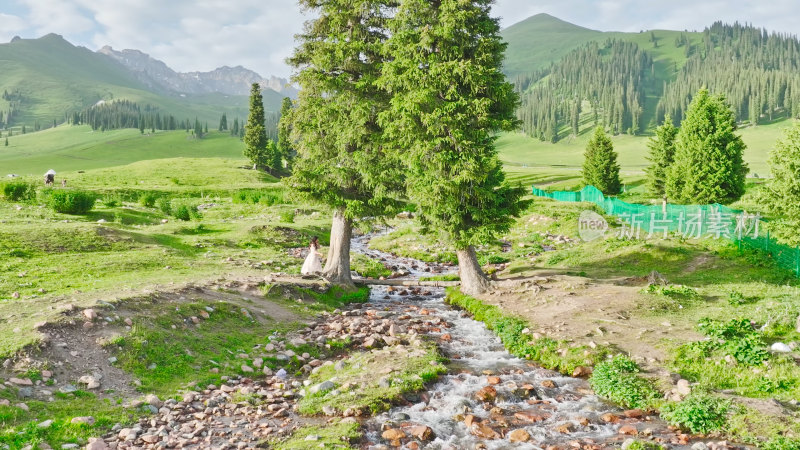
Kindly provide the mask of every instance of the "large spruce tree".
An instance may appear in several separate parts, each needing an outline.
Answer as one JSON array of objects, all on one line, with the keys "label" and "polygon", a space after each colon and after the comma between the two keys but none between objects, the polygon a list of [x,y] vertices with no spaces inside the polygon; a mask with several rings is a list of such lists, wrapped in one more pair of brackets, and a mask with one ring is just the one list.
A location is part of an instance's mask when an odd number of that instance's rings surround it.
[{"label": "large spruce tree", "polygon": [[474,247],[506,231],[524,206],[522,189],[507,186],[494,144],[497,131],[515,129],[517,122],[514,113],[518,98],[501,71],[505,44],[500,37],[498,20],[489,16],[492,0],[402,0],[392,24],[387,49],[389,59],[384,67],[381,83],[392,94],[391,109],[382,115],[382,121],[398,153],[403,155],[407,168],[407,191],[410,198],[418,207],[419,217],[428,230],[444,233],[454,244],[458,258],[462,292],[477,295],[489,289],[489,282],[478,263]]},{"label": "large spruce tree", "polygon": [[675,141],[678,130],[673,124],[671,119],[667,117],[662,125],[656,128],[656,134],[648,142],[649,154],[648,159],[652,164],[646,169],[647,177],[647,184],[650,194],[659,197],[663,197],[665,192],[666,174],[674,159],[675,147]]},{"label": "large spruce tree", "polygon": [[781,242],[791,245],[800,245],[800,123],[786,129],[783,136],[777,143],[775,148],[770,155],[769,162],[772,178],[767,185],[762,196],[764,203],[774,216],[770,223],[771,229]]},{"label": "large spruce tree", "polygon": [[291,141],[293,103],[290,97],[284,97],[282,101],[278,126],[278,136],[277,145],[278,151],[281,157],[285,162],[287,170],[291,170],[296,152],[293,147]]},{"label": "large spruce tree", "polygon": [[258,83],[253,83],[251,87],[249,111],[247,122],[245,126],[244,143],[245,143],[244,156],[250,160],[253,164],[255,169],[266,167],[268,162],[267,148],[268,142],[265,126],[265,116],[262,96],[260,87]]},{"label": "large spruce tree", "polygon": [[602,126],[598,126],[589,141],[584,154],[584,161],[582,173],[584,183],[595,187],[607,195],[616,195],[620,193],[621,189],[621,184],[619,174],[619,165],[617,162],[617,155],[613,147],[613,143],[604,130]]},{"label": "large spruce tree", "polygon": [[382,128],[378,125],[378,114],[387,108],[388,96],[376,83],[383,63],[382,49],[386,38],[385,25],[393,2],[384,0],[300,0],[301,6],[314,12],[316,18],[307,22],[303,33],[297,36],[299,44],[289,62],[297,71],[294,80],[299,84],[300,92],[292,115],[291,135],[297,154],[289,184],[299,194],[331,206],[333,210],[330,247],[323,273],[328,280],[339,285],[352,286],[350,270],[350,242],[353,220],[364,216],[382,216],[396,211],[400,204],[397,199],[402,192],[402,173],[393,155],[385,150]]},{"label": "large spruce tree", "polygon": [[712,96],[705,87],[697,93],[690,106],[686,118],[682,123],[676,138],[674,163],[668,169],[665,189],[668,199],[676,203],[693,204],[729,203],[739,199],[745,192],[745,179],[748,169],[743,159],[744,143],[736,132],[737,128],[733,111],[722,96]]}]

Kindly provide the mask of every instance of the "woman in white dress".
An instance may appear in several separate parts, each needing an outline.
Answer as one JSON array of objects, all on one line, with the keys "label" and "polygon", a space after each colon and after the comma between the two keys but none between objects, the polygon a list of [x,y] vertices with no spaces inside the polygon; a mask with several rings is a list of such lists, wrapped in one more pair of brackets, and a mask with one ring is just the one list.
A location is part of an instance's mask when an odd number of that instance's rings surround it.
[{"label": "woman in white dress", "polygon": [[322,273],[321,258],[322,255],[317,251],[320,247],[317,236],[313,236],[310,242],[309,253],[305,260],[301,270],[301,275],[310,275]]}]

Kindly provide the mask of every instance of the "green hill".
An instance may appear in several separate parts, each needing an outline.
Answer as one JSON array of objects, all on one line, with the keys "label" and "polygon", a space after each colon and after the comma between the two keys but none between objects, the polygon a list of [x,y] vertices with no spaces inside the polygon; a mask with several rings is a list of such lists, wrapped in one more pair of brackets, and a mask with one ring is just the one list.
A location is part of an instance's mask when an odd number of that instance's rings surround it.
[{"label": "green hill", "polygon": [[[52,126],[53,120],[61,124],[68,115],[75,111],[79,111],[102,100],[128,99],[143,106],[150,104],[163,112],[179,118],[197,118],[212,125],[217,123],[223,111],[230,118],[236,117],[245,118],[249,109],[247,96],[228,96],[220,94],[191,95],[155,91],[140,83],[128,69],[109,57],[71,44],[58,35],[50,34],[38,39],[17,39],[12,42],[0,45],[0,92],[7,93],[0,101],[0,110],[6,119],[12,111],[11,125],[18,128],[25,124],[31,130],[37,121],[44,127]],[[265,108],[269,111],[278,111],[282,95],[270,90],[264,90]]]},{"label": "green hill", "polygon": [[523,131],[529,136],[551,142],[580,135],[601,124],[614,134],[647,134],[667,116],[676,124],[681,121],[695,92],[702,86],[725,96],[741,125],[761,125],[785,118],[800,117],[800,40],[793,36],[767,32],[749,25],[714,23],[701,32],[651,30],[632,33],[594,31],[571,24],[541,13],[508,28],[502,32],[508,43],[505,70],[521,97],[522,105],[519,111]]},{"label": "green hill", "polygon": [[244,161],[242,154],[244,143],[226,133],[211,132],[202,139],[195,139],[182,130],[174,131],[160,131],[153,134],[141,134],[138,129],[128,129],[105,131],[92,131],[89,126],[62,125],[38,132],[11,136],[8,147],[0,146],[0,176],[4,179],[7,174],[30,175],[41,175],[50,168],[60,174],[64,172],[121,166],[139,161],[182,157],[199,158],[219,157]]}]

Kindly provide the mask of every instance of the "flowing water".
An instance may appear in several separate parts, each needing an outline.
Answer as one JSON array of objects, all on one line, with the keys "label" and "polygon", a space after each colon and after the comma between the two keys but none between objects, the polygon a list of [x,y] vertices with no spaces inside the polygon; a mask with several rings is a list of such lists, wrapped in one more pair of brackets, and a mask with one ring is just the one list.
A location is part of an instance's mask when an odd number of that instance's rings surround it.
[{"label": "flowing water", "polygon": [[[410,425],[426,425],[434,431],[435,438],[427,442],[404,440],[403,448],[451,449],[503,449],[507,448],[538,449],[554,445],[560,448],[616,448],[628,437],[619,433],[620,426],[634,426],[642,439],[654,438],[667,443],[677,436],[661,421],[654,417],[628,418],[622,412],[592,394],[585,380],[563,376],[510,355],[496,336],[481,323],[444,303],[444,289],[438,288],[411,291],[374,285],[370,302],[384,309],[423,312],[429,317],[441,317],[449,326],[429,337],[438,341],[441,351],[450,359],[449,372],[406,406],[397,407],[366,422],[368,449],[386,448],[387,441],[381,437],[381,432],[388,427],[406,428]],[[412,279],[438,272],[444,273],[456,271],[453,267],[431,266],[419,261],[379,252],[368,247],[369,235],[353,239],[353,250],[383,261],[387,266],[410,273],[405,278]],[[491,382],[495,383],[496,401],[488,403],[477,399],[475,395]],[[511,442],[512,431],[523,428],[530,438],[525,442]],[[684,445],[674,445],[669,448],[689,448]],[[475,422],[469,428],[465,422]]]}]

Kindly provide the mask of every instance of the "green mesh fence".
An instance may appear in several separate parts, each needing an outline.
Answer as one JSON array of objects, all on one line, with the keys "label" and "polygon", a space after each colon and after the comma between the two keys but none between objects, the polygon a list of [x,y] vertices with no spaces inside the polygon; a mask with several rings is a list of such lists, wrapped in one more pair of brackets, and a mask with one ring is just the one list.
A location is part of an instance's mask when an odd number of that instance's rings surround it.
[{"label": "green mesh fence", "polygon": [[619,236],[637,238],[666,236],[670,232],[677,232],[688,238],[714,237],[728,239],[738,243],[739,247],[757,249],[765,252],[773,258],[780,267],[790,270],[800,277],[800,248],[780,244],[771,239],[763,220],[757,215],[735,210],[719,204],[705,205],[642,205],[628,203],[613,197],[607,197],[599,190],[593,186],[588,186],[579,191],[558,191],[550,192],[533,187],[533,195],[568,202],[591,202],[603,209],[606,214],[616,216],[622,219],[623,227],[618,231]]}]

